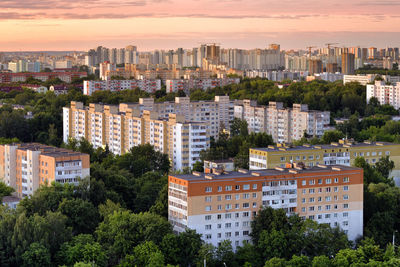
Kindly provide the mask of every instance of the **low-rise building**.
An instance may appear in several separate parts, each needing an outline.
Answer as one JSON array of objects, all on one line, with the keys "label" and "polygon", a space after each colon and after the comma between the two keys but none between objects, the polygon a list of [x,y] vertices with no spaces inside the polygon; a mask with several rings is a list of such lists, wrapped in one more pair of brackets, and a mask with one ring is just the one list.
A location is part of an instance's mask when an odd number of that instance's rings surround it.
[{"label": "low-rise building", "polygon": [[212,173],[216,171],[220,171],[224,172],[225,171],[229,172],[230,171],[234,171],[235,168],[233,160],[204,160],[204,172],[207,173]]},{"label": "low-rise building", "polygon": [[364,157],[367,163],[374,164],[382,157],[388,156],[394,161],[395,166],[391,174],[395,179],[400,178],[400,144],[381,142],[369,142],[359,143],[344,141],[340,141],[340,143],[333,143],[329,145],[316,145],[290,146],[283,145],[275,146],[271,146],[264,148],[251,148],[249,151],[249,169],[254,170],[269,168],[284,167],[286,163],[297,162],[302,162],[308,167],[316,166],[320,164],[329,165],[336,165],[336,164],[349,166],[353,165],[356,157]]},{"label": "low-rise building", "polygon": [[319,223],[325,223],[333,227],[339,227],[344,230],[350,240],[354,240],[362,236],[363,232],[363,169],[345,166],[317,166],[306,168],[290,164],[287,168],[281,168],[252,171],[241,170],[237,172],[220,172],[212,174],[195,173],[187,175],[169,175],[168,212],[168,218],[176,232],[183,232],[188,228],[196,230],[205,242],[218,246],[224,240],[230,240],[235,249],[247,242],[251,242],[251,222],[262,207],[271,207],[275,209],[284,209],[288,215],[297,214],[304,219],[311,219]]},{"label": "low-rise building", "polygon": [[170,93],[179,91],[183,91],[188,92],[192,89],[199,89],[203,90],[212,89],[212,88],[225,86],[231,84],[239,84],[240,82],[240,78],[222,78],[220,79],[182,79],[166,80],[166,89],[167,93]]},{"label": "low-rise building", "polygon": [[0,179],[6,184],[14,188],[18,197],[23,197],[31,195],[42,185],[49,184],[53,182],[78,184],[80,178],[84,178],[90,175],[90,155],[65,149],[53,147],[36,143],[23,143],[21,144],[12,144],[0,145]]}]

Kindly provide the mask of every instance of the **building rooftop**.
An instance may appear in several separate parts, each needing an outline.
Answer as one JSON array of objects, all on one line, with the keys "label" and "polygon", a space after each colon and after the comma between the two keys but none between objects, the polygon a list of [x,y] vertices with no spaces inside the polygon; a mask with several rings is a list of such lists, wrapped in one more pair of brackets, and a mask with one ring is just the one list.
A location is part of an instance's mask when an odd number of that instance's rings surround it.
[{"label": "building rooftop", "polygon": [[252,148],[250,149],[257,150],[266,152],[287,151],[308,150],[312,150],[331,149],[341,147],[339,148],[360,147],[382,146],[397,145],[399,145],[398,144],[386,142],[364,142],[360,143],[333,143],[329,145],[308,145],[306,144],[302,146],[292,146],[294,147],[284,145],[280,146],[271,146],[264,148]]},{"label": "building rooftop", "polygon": [[332,165],[328,166],[322,165],[312,167],[308,168],[281,168],[258,170],[251,171],[247,170],[242,170],[230,172],[225,172],[219,175],[214,173],[215,174],[211,174],[196,172],[191,173],[193,174],[172,175],[170,176],[189,181],[199,181],[216,180],[220,180],[238,178],[257,177],[276,176],[292,174],[303,174],[323,172],[346,171],[361,170],[363,169],[355,167],[340,165]]},{"label": "building rooftop", "polygon": [[38,143],[19,143],[17,144],[11,144],[18,147],[18,149],[23,150],[37,151],[41,151],[41,154],[44,155],[54,157],[65,157],[70,156],[87,155],[87,154],[67,149],[54,147]]}]

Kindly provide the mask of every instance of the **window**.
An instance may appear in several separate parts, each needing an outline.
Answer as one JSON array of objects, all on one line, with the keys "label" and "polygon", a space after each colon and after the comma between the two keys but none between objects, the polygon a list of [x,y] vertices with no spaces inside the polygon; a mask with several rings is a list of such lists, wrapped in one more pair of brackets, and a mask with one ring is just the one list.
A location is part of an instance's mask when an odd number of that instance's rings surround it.
[{"label": "window", "polygon": [[225,195],[225,200],[231,200],[232,198],[232,196],[230,195]]},{"label": "window", "polygon": [[344,177],[343,180],[344,183],[348,183],[349,181],[349,177]]},{"label": "window", "polygon": [[309,193],[312,194],[316,193],[315,192],[315,189],[309,189]]},{"label": "window", "polygon": [[205,190],[205,192],[212,192],[212,187],[206,187]]},{"label": "window", "polygon": [[318,218],[319,220],[322,219],[322,215],[318,215]]},{"label": "window", "polygon": [[218,186],[218,192],[221,192],[222,190],[222,186]]},{"label": "window", "polygon": [[314,206],[310,206],[309,209],[309,211],[314,211]]},{"label": "window", "polygon": [[221,196],[217,196],[217,201],[221,201],[222,199],[222,197]]},{"label": "window", "polygon": [[326,219],[331,217],[331,214],[325,214],[325,217]]},{"label": "window", "polygon": [[257,198],[257,193],[252,193],[252,197],[255,198]]},{"label": "window", "polygon": [[306,180],[302,180],[302,185],[306,185]]},{"label": "window", "polygon": [[227,238],[231,237],[231,232],[226,232],[225,235],[226,239]]},{"label": "window", "polygon": [[212,235],[210,234],[206,234],[206,239],[211,239],[212,237]]},{"label": "window", "polygon": [[217,208],[218,210],[222,210],[222,205],[218,205]]},{"label": "window", "polygon": [[217,229],[221,229],[222,225],[221,224],[217,224]]},{"label": "window", "polygon": [[343,221],[343,226],[348,226],[348,221]]},{"label": "window", "polygon": [[225,219],[231,219],[231,215],[232,214],[229,213],[225,214]]},{"label": "window", "polygon": [[338,192],[338,187],[334,187],[334,192]]},{"label": "window", "polygon": [[221,233],[218,233],[217,236],[219,238],[221,238]]},{"label": "window", "polygon": [[334,206],[334,209],[338,209],[338,205],[336,203]]},{"label": "window", "polygon": [[253,208],[256,208],[257,207],[257,203],[255,202],[253,202]]},{"label": "window", "polygon": [[302,198],[302,203],[305,203],[306,201],[306,199],[304,198]]},{"label": "window", "polygon": [[325,201],[329,201],[327,202],[331,201],[331,197],[330,196],[326,196],[325,199]]},{"label": "window", "polygon": [[390,155],[390,151],[387,151],[386,150],[385,155]]},{"label": "window", "polygon": [[205,198],[205,202],[211,202],[211,196],[206,196]]},{"label": "window", "polygon": [[232,209],[232,205],[230,204],[226,204],[225,207],[226,210],[228,210]]},{"label": "window", "polygon": [[345,209],[349,208],[349,204],[345,203],[347,204],[343,204],[343,208],[345,208]]},{"label": "window", "polygon": [[243,208],[249,208],[249,203],[243,203]]},{"label": "window", "polygon": [[314,215],[310,215],[309,218],[309,219],[314,220],[315,216]]},{"label": "window", "polygon": [[249,217],[249,212],[243,212],[243,216],[241,217]]},{"label": "window", "polygon": [[253,184],[252,187],[252,189],[257,189],[257,184]]},{"label": "window", "polygon": [[322,179],[318,179],[318,184],[322,184]]},{"label": "window", "polygon": [[239,218],[239,213],[235,213],[235,218]]},{"label": "window", "polygon": [[344,191],[348,191],[349,189],[349,187],[348,186],[344,186],[343,189]]},{"label": "window", "polygon": [[[238,231],[236,231],[235,234],[236,237],[240,235]],[[239,243],[239,241],[235,241],[238,243]],[[237,243],[236,245],[238,245]]]},{"label": "window", "polygon": [[240,198],[240,194],[236,194],[235,197],[236,200],[239,200]]},{"label": "window", "polygon": [[232,186],[225,186],[225,191],[231,191],[232,190]]},{"label": "window", "polygon": [[249,225],[249,221],[244,221],[242,224],[243,227],[248,227]]},{"label": "window", "polygon": [[225,223],[225,228],[231,228],[231,223]]},{"label": "window", "polygon": [[211,220],[211,215],[206,215],[205,218],[205,220]]},{"label": "window", "polygon": [[302,193],[305,194],[306,194],[306,189],[302,189]]},{"label": "window", "polygon": [[325,210],[330,210],[331,209],[331,205],[326,205],[325,208]]},{"label": "window", "polygon": [[211,224],[207,225],[205,225],[205,230],[211,230]]},{"label": "window", "polygon": [[302,212],[305,212],[306,210],[306,208],[304,207],[302,207]]},{"label": "window", "polygon": [[347,195],[343,195],[343,200],[348,200],[349,198],[349,196]]},{"label": "window", "polygon": [[331,188],[329,187],[327,187],[326,190],[327,193],[331,192]]},{"label": "window", "polygon": [[211,211],[211,206],[206,206],[205,209],[205,211]]},{"label": "window", "polygon": [[249,190],[250,189],[250,185],[249,184],[245,184],[244,186],[243,184],[243,190]]},{"label": "window", "polygon": [[237,202],[235,205],[235,209],[239,209],[240,207],[240,206]]},{"label": "window", "polygon": [[318,211],[321,211],[322,210],[322,206],[318,206]]},{"label": "window", "polygon": [[331,184],[331,178],[327,178],[329,179],[326,179],[326,184]]},{"label": "window", "polygon": [[243,231],[243,236],[248,236],[249,235],[249,231]]},{"label": "window", "polygon": [[217,215],[217,219],[220,219],[218,220],[222,219],[222,215],[220,214],[219,214]]},{"label": "window", "polygon": [[336,178],[334,179],[334,183],[338,183],[338,180],[340,179]]},{"label": "window", "polygon": [[240,190],[240,185],[235,185],[235,190]]},{"label": "window", "polygon": [[310,198],[309,199],[310,204],[311,203],[315,201],[314,197]]},{"label": "window", "polygon": [[281,157],[280,160],[281,162],[285,161],[285,157]]},{"label": "window", "polygon": [[243,195],[243,199],[249,199],[250,198],[250,194],[248,193],[244,193]]},{"label": "window", "polygon": [[318,197],[318,202],[321,202],[322,201],[322,197]]},{"label": "window", "polygon": [[314,185],[315,184],[315,180],[309,180],[309,185]]}]

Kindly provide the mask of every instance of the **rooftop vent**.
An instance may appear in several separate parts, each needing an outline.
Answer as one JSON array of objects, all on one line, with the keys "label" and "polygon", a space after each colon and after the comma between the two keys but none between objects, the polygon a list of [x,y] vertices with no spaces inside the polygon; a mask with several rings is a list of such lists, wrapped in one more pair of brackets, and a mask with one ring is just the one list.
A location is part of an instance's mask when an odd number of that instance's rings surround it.
[{"label": "rooftop vent", "polygon": [[322,164],[318,164],[317,166],[321,168],[327,168],[327,166]]},{"label": "rooftop vent", "polygon": [[193,175],[197,176],[201,176],[202,174],[202,173],[197,171],[193,171],[192,174]]},{"label": "rooftop vent", "polygon": [[343,170],[339,167],[332,167],[332,170],[335,171],[340,171]]},{"label": "rooftop vent", "polygon": [[254,176],[261,176],[261,173],[257,172],[252,172],[251,174]]},{"label": "rooftop vent", "polygon": [[279,167],[275,167],[275,170],[282,171],[284,171],[284,168]]},{"label": "rooftop vent", "polygon": [[207,174],[206,176],[205,174],[205,179],[207,179],[211,180],[215,177],[213,175]]},{"label": "rooftop vent", "polygon": [[289,170],[289,173],[297,174],[299,172],[296,170],[293,169]]}]

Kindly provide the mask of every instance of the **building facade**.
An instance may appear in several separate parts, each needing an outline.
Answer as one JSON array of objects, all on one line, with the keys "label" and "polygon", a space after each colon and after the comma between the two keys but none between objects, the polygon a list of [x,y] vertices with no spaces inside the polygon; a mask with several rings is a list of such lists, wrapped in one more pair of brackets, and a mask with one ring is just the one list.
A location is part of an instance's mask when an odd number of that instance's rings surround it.
[{"label": "building facade", "polygon": [[377,98],[380,104],[388,104],[392,106],[396,109],[400,109],[400,81],[393,85],[389,85],[388,83],[387,85],[385,81],[375,81],[375,83],[373,84],[368,84],[367,87],[367,103],[369,102],[372,97]]},{"label": "building facade", "polygon": [[279,102],[269,102],[269,106],[257,106],[256,101],[248,100],[243,100],[243,105],[235,105],[234,116],[247,122],[249,132],[264,132],[270,134],[276,143],[291,142],[300,139],[306,134],[312,136],[321,137],[328,128],[330,121],[330,112],[326,111],[320,111],[308,110],[308,105],[302,104],[294,104],[292,109],[283,107],[283,103]]},{"label": "building facade", "polygon": [[135,109],[135,104],[122,104],[119,106],[114,105],[92,104],[88,107],[83,106],[83,103],[77,102],[71,102],[71,108],[67,107],[63,108],[63,138],[64,142],[68,142],[69,138],[79,139],[84,138],[88,140],[95,148],[108,146],[111,152],[121,155],[129,151],[132,147],[144,144],[152,144],[156,150],[168,155],[170,159],[174,170],[181,170],[185,168],[190,168],[196,161],[200,160],[200,151],[208,149],[210,143],[209,128],[207,122],[197,121],[187,121],[184,116],[172,113],[168,113],[168,117],[161,115],[155,111]]},{"label": "building facade", "polygon": [[176,92],[181,90],[187,92],[188,92],[192,89],[199,89],[203,90],[212,89],[212,88],[225,86],[231,84],[239,84],[241,79],[237,78],[222,78],[220,79],[182,79],[166,80],[166,89],[167,93]]},{"label": "building facade", "polygon": [[0,178],[9,186],[14,188],[18,197],[23,197],[32,195],[41,185],[49,184],[53,182],[78,184],[78,177],[84,178],[90,175],[90,155],[65,149],[58,148],[36,143],[25,143],[23,144],[18,144],[0,145]]},{"label": "building facade", "polygon": [[154,93],[156,91],[161,89],[161,80],[158,79],[154,80],[143,79],[141,80],[115,80],[93,81],[84,81],[84,85],[83,92],[86,95],[92,95],[96,91],[117,91],[140,88],[139,89],[150,93]]},{"label": "building facade", "polygon": [[341,165],[352,166],[357,157],[364,157],[367,163],[374,164],[382,157],[389,156],[392,161],[396,164],[391,174],[395,179],[400,178],[400,144],[389,143],[385,142],[371,142],[359,143],[342,141],[339,143],[333,143],[330,145],[316,145],[312,146],[308,145],[293,147],[283,145],[277,146],[270,146],[266,148],[251,148],[249,151],[249,169],[256,170],[268,168],[283,167],[286,163],[295,162],[302,162],[308,167],[316,166],[320,164],[329,165]]},{"label": "building facade", "polygon": [[339,227],[344,230],[350,240],[354,240],[363,235],[363,169],[344,166],[317,166],[306,169],[291,164],[288,168],[280,168],[255,171],[240,170],[240,172],[229,172],[206,174],[195,172],[189,175],[179,175],[169,176],[168,209],[169,213],[168,217],[173,226],[174,231],[183,232],[187,228],[193,229],[200,234],[205,242],[218,246],[224,240],[230,240],[235,249],[244,243],[250,242],[251,222],[262,207],[271,207],[275,209],[284,209],[288,215],[297,214],[304,219],[311,219],[321,223],[326,223],[333,227]]}]

